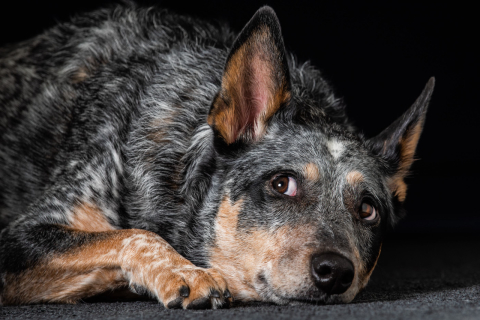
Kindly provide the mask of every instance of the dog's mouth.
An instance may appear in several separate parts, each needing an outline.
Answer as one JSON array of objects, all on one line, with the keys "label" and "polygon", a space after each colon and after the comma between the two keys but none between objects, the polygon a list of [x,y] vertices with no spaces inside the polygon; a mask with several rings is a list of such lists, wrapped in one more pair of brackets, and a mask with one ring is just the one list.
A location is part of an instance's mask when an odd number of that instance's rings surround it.
[{"label": "dog's mouth", "polygon": [[320,292],[317,290],[311,293],[302,294],[294,296],[288,295],[283,295],[278,293],[275,289],[269,288],[261,291],[260,295],[267,301],[282,305],[312,304],[317,305],[335,304],[342,303],[347,303],[341,295],[330,295]]},{"label": "dog's mouth", "polygon": [[284,292],[272,284],[272,280],[268,277],[266,271],[261,271],[256,278],[256,282],[254,286],[256,290],[263,299],[264,301],[268,301],[284,305],[294,303],[307,303],[320,304],[328,302],[328,295],[325,294],[314,288],[302,288],[294,290],[294,292],[290,293]]},{"label": "dog's mouth", "polygon": [[307,304],[316,304],[320,305],[331,304],[347,303],[351,301],[355,295],[355,293],[348,290],[344,293],[340,294],[327,294],[315,286],[313,280],[309,279],[311,281],[305,281],[301,286],[297,286],[297,288],[288,290],[285,286],[281,287],[276,286],[272,283],[272,279],[269,278],[266,272],[262,271],[256,278],[256,281],[254,285],[255,289],[262,298],[263,301],[284,305]]}]

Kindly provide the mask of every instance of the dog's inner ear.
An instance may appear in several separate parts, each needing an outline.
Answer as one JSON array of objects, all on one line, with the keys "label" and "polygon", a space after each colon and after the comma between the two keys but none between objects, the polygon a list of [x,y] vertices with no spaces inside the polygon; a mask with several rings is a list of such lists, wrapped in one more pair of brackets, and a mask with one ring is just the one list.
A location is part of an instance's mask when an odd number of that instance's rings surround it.
[{"label": "dog's inner ear", "polygon": [[421,94],[407,112],[406,112],[391,125],[377,136],[369,140],[369,142],[374,152],[387,160],[392,170],[392,173],[389,179],[389,187],[400,202],[405,200],[407,187],[404,181],[405,176],[407,175],[414,160],[415,151],[422,131],[427,109],[434,87],[435,79],[431,78]]},{"label": "dog's inner ear", "polygon": [[290,99],[290,83],[288,66],[279,23],[275,14],[271,8],[263,7],[258,11],[244,28],[237,38],[228,57],[225,67],[220,91],[215,98],[212,105],[207,119],[217,136],[221,136],[227,145],[240,140],[246,142],[256,141],[262,137],[265,132],[267,122],[279,108]]}]

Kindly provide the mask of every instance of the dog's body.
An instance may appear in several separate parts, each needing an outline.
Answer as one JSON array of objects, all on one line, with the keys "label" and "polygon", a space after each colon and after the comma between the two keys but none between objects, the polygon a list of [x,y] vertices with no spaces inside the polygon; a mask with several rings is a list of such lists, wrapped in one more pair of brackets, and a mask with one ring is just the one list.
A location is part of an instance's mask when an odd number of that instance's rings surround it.
[{"label": "dog's body", "polygon": [[299,66],[284,51],[280,28],[272,9],[261,8],[237,38],[226,28],[153,9],[139,9],[132,6],[101,10],[61,25],[33,39],[0,51],[0,223],[0,297],[3,304],[50,302],[70,302],[123,286],[146,292],[169,307],[219,307],[233,295],[235,299],[286,303],[297,300],[335,302],[349,302],[366,285],[379,255],[383,230],[397,220],[406,190],[403,180],[411,164],[433,85],[433,81],[404,116],[377,137],[367,141],[348,124],[342,104],[316,70],[308,65]]}]

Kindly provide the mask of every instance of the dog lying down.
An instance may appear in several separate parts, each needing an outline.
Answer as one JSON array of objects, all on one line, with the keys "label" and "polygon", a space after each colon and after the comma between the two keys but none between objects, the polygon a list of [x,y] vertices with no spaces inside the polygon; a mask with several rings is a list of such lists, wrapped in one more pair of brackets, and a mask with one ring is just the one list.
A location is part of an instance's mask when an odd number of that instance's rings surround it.
[{"label": "dog lying down", "polygon": [[348,303],[366,286],[378,259],[385,231],[401,217],[407,189],[404,180],[412,163],[434,85],[433,77],[407,112],[375,138],[365,138],[348,123],[343,104],[313,66],[299,63],[285,51],[280,26],[274,11],[268,7],[260,8],[237,36],[226,27],[163,11],[126,4],[79,16],[23,43],[3,48],[0,52],[0,294],[2,304],[67,303],[122,288],[149,295],[170,308],[216,308],[238,301]]}]

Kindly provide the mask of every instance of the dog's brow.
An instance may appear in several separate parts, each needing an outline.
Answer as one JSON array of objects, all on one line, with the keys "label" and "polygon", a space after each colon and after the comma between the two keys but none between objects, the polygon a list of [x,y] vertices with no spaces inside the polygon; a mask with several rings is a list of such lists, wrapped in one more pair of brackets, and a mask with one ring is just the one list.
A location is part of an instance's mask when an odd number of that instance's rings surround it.
[{"label": "dog's brow", "polygon": [[346,175],[346,180],[350,185],[354,185],[360,183],[364,180],[364,176],[363,175],[361,172],[355,170],[350,172]]},{"label": "dog's brow", "polygon": [[320,177],[319,169],[317,165],[313,163],[309,163],[305,165],[303,169],[303,173],[306,179],[313,181],[318,181]]}]

